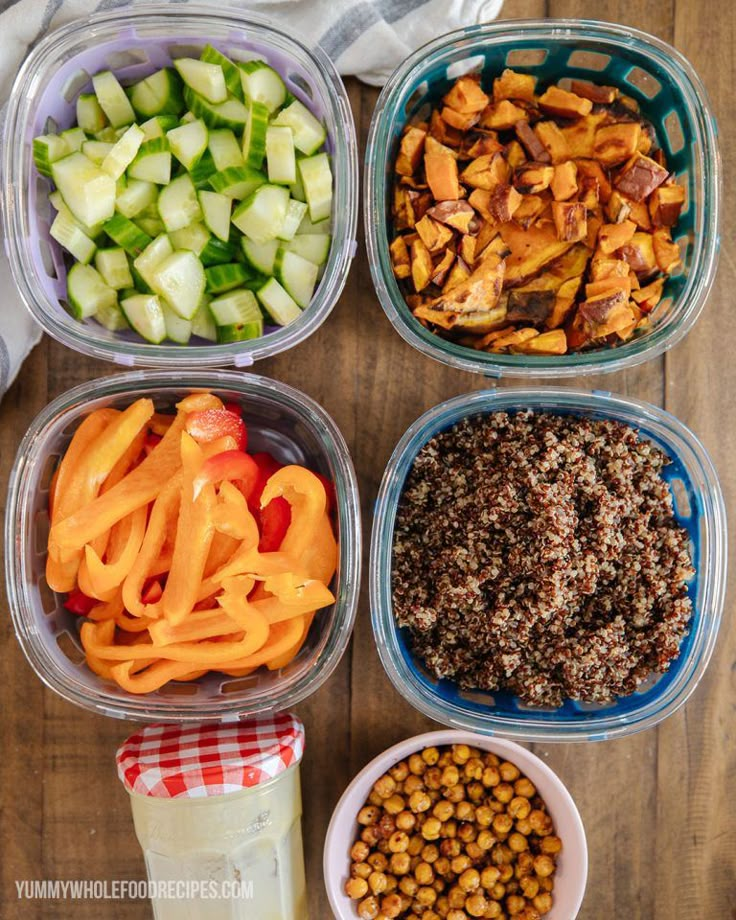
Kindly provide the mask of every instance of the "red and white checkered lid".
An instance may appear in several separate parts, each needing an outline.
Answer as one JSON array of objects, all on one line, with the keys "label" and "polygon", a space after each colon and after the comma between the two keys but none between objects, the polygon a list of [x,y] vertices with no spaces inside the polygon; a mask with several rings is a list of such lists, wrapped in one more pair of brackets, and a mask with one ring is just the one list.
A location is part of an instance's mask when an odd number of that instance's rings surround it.
[{"label": "red and white checkered lid", "polygon": [[164,798],[197,798],[220,795],[256,786],[273,778],[300,761],[304,748],[304,727],[300,720],[289,712],[258,717],[245,722],[225,724],[156,724],[146,726],[129,737],[117,751],[118,776],[128,790],[143,795]]}]

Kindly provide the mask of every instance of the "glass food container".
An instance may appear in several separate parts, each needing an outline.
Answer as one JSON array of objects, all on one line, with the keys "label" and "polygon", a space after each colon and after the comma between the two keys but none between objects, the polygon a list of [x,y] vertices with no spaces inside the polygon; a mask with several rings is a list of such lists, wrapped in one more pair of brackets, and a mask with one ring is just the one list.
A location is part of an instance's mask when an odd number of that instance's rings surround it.
[{"label": "glass food container", "polygon": [[[397,445],[386,468],[376,504],[370,555],[370,593],[373,625],[381,661],[394,686],[412,705],[433,719],[454,727],[534,741],[578,741],[616,738],[654,726],[683,705],[702,678],[715,645],[724,602],[727,560],[727,532],[724,502],[717,474],[705,449],[692,432],[669,413],[645,402],[606,393],[541,387],[484,391],[462,395],[436,406],[412,424]],[[694,607],[689,630],[681,645],[680,653],[664,674],[652,674],[635,693],[611,703],[581,703],[568,700],[557,710],[531,706],[506,693],[460,689],[453,681],[435,679],[413,658],[406,630],[396,627],[392,606],[392,542],[397,509],[405,481],[420,448],[435,435],[466,417],[523,409],[617,420],[638,429],[641,435],[659,445],[673,460],[661,473],[671,489],[676,521],[689,532],[695,575],[687,587]]]},{"label": "glass food container", "polygon": [[[86,354],[127,366],[196,367],[227,365],[245,366],[296,345],[314,332],[328,316],[343,289],[356,247],[357,195],[357,146],[346,90],[329,58],[319,48],[307,49],[298,39],[254,16],[236,9],[149,3],[79,19],[51,33],[30,52],[19,72],[8,103],[3,160],[4,225],[5,245],[13,275],[24,303],[45,331],[59,342]],[[66,273],[60,247],[49,236],[52,210],[48,200],[51,184],[35,170],[32,153],[32,138],[54,127],[68,128],[75,119],[75,100],[98,70],[111,69],[122,81],[135,80],[171,63],[172,58],[198,54],[207,42],[239,60],[261,57],[281,72],[289,91],[325,121],[334,179],[331,249],[325,271],[309,306],[295,322],[284,327],[270,326],[260,339],[224,344],[176,345],[172,343],[148,344],[131,331],[110,332],[92,320],[78,321],[61,305],[66,293]]]},{"label": "glass food container", "polygon": [[[659,39],[631,27],[591,21],[555,20],[502,21],[471,27],[448,34],[424,46],[404,61],[387,81],[374,112],[367,146],[364,185],[365,229],[372,276],[382,307],[399,334],[422,353],[455,367],[496,378],[504,376],[569,377],[624,369],[654,357],[681,340],[694,324],[709,294],[717,264],[721,199],[721,173],[716,124],[704,86],[687,60],[675,49]],[[565,78],[581,79],[617,86],[640,103],[642,113],[652,121],[678,183],[686,187],[686,203],[672,236],[681,249],[683,269],[666,282],[663,299],[652,315],[653,329],[617,347],[557,356],[502,355],[478,351],[441,339],[414,319],[393,274],[388,248],[394,159],[403,126],[445,94],[455,79],[468,71],[497,75],[507,66],[537,76],[541,82]]]},{"label": "glass food container", "polygon": [[300,721],[288,712],[237,724],[148,725],[130,736],[117,752],[118,774],[130,796],[136,834],[144,853],[155,920],[184,920],[205,916],[210,920],[308,920],[301,826],[302,808],[299,767],[304,748],[304,728]]},{"label": "glass food container", "polygon": [[[232,371],[162,371],[144,370],[97,379],[74,388],[50,403],[34,420],[20,446],[10,480],[5,522],[5,575],[10,609],[18,641],[37,675],[66,700],[91,710],[121,718],[180,722],[251,716],[261,712],[288,708],[315,691],[335,669],[347,645],[355,617],[360,576],[361,537],[357,482],[346,444],[334,422],[321,407],[302,392],[263,377]],[[302,464],[324,474],[335,483],[337,502],[335,524],[339,547],[338,568],[331,587],[337,601],[317,613],[308,638],[296,658],[284,668],[272,672],[262,668],[245,677],[235,678],[210,674],[191,684],[171,682],[152,694],[131,694],[94,674],[86,665],[78,636],[79,619],[62,607],[63,596],[52,593],[45,581],[46,549],[49,529],[48,492],[52,473],[81,420],[91,411],[104,406],[124,407],[142,396],[153,398],[157,411],[170,410],[185,394],[198,389],[212,390],[224,400],[240,403],[249,434],[249,450],[270,452],[283,462]]]}]

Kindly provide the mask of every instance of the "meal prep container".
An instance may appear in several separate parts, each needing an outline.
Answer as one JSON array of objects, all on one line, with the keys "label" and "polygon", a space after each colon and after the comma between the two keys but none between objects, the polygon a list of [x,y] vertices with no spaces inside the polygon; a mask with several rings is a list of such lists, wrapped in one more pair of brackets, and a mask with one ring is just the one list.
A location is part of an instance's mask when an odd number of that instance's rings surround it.
[{"label": "meal prep container", "polygon": [[493,753],[515,764],[536,786],[554,822],[556,835],[562,839],[563,846],[554,880],[553,909],[545,916],[546,920],[575,920],[584,896],[587,876],[588,858],[584,828],[574,801],[558,776],[538,757],[514,742],[455,730],[442,730],[415,736],[393,746],[375,758],[353,779],[336,806],[327,833],[324,851],[323,870],[330,904],[337,920],[355,920],[357,913],[355,905],[344,892],[344,886],[349,876],[350,861],[349,850],[358,833],[357,815],[370,793],[373,783],[397,762],[426,747],[464,743]]},{"label": "meal prep container", "polygon": [[[702,678],[714,648],[723,607],[726,582],[727,550],[726,518],[722,493],[713,463],[697,437],[671,414],[648,403],[599,391],[589,392],[550,388],[488,390],[463,395],[434,407],[411,425],[396,447],[387,465],[376,504],[370,556],[370,591],[373,625],[381,661],[395,688],[420,711],[441,723],[490,734],[500,734],[533,741],[579,741],[617,738],[654,726],[682,706]],[[429,439],[464,418],[500,411],[514,412],[522,409],[616,420],[632,426],[663,449],[673,460],[661,473],[672,491],[675,519],[689,532],[695,575],[687,587],[694,607],[688,635],[683,640],[680,653],[664,674],[652,674],[635,693],[611,703],[581,703],[568,700],[558,709],[534,707],[506,693],[461,689],[452,681],[433,678],[411,654],[408,629],[397,629],[392,608],[392,554],[393,532],[400,497],[417,453]]]},{"label": "meal prep container", "polygon": [[[183,371],[178,374],[147,370],[111,376],[83,384],[59,396],[36,417],[22,441],[10,479],[5,522],[6,587],[16,635],[29,662],[44,683],[68,701],[94,711],[121,718],[181,722],[251,716],[264,711],[286,709],[314,692],[332,673],[347,646],[355,616],[360,575],[361,537],[357,484],[348,449],[335,423],[319,405],[298,390],[259,376],[230,371]],[[212,390],[224,400],[242,403],[249,434],[249,448],[255,452],[267,450],[286,463],[303,464],[333,479],[336,488],[339,561],[332,587],[337,602],[318,612],[307,640],[296,658],[284,668],[273,672],[263,669],[238,679],[212,673],[193,683],[170,683],[152,694],[134,695],[97,676],[86,665],[78,636],[79,618],[62,608],[63,596],[52,592],[45,581],[46,548],[49,528],[48,493],[52,473],[81,420],[94,409],[109,406],[123,408],[142,396],[153,398],[157,411],[170,410],[185,394],[198,389]]]},{"label": "meal prep container", "polygon": [[[30,52],[15,81],[6,116],[3,171],[5,245],[15,281],[28,309],[47,333],[64,344],[83,353],[127,366],[140,365],[168,367],[235,365],[241,367],[294,346],[314,332],[328,316],[343,289],[356,244],[357,198],[357,149],[347,93],[330,59],[317,47],[310,50],[293,37],[260,19],[237,9],[155,3],[78,20],[51,33]],[[65,129],[74,122],[76,97],[91,85],[91,74],[110,68],[123,82],[137,80],[183,56],[198,54],[207,42],[237,59],[262,58],[281,72],[289,91],[325,121],[328,134],[327,149],[331,157],[334,181],[331,249],[323,277],[308,308],[298,320],[285,327],[266,326],[268,333],[256,340],[224,344],[176,345],[172,343],[148,344],[131,331],[111,332],[92,320],[81,322],[73,318],[60,303],[66,293],[66,274],[60,246],[48,236],[53,211],[47,199],[52,186],[33,166],[32,138],[53,128]]]},{"label": "meal prep container", "polygon": [[[447,34],[413,53],[389,78],[375,108],[367,146],[364,192],[366,237],[373,280],[381,304],[400,336],[423,353],[454,367],[492,377],[515,376],[569,377],[618,370],[638,364],[663,352],[684,337],[698,317],[713,282],[718,257],[721,180],[716,123],[703,85],[687,60],[669,44],[633,28],[591,21],[555,20],[519,20],[473,26]],[[503,355],[476,351],[445,340],[427,330],[412,316],[393,273],[388,249],[395,157],[403,126],[446,93],[453,81],[466,72],[482,72],[497,77],[506,66],[538,77],[540,83],[563,78],[576,78],[617,86],[640,103],[643,114],[652,120],[676,180],[686,188],[686,203],[672,236],[681,248],[683,269],[667,281],[662,301],[652,314],[652,330],[614,348],[556,356]]]}]

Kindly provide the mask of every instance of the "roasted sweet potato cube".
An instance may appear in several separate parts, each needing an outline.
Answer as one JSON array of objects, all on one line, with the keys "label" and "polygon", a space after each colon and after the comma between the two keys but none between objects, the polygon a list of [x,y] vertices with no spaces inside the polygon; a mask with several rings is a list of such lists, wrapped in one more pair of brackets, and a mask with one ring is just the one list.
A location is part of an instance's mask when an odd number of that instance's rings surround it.
[{"label": "roasted sweet potato cube", "polygon": [[521,323],[525,325],[543,325],[554,308],[556,293],[552,290],[541,290],[523,291],[513,290],[509,293],[507,309],[506,320],[512,323]]},{"label": "roasted sweet potato cube", "polygon": [[490,209],[491,214],[496,222],[503,223],[512,220],[517,209],[521,201],[521,196],[517,190],[507,183],[497,185],[491,194]]},{"label": "roasted sweet potato cube", "polygon": [[481,89],[479,76],[469,74],[458,78],[453,86],[443,99],[444,104],[462,114],[470,114],[479,113],[484,110],[490,101],[488,95]]},{"label": "roasted sweet potato cube", "polygon": [[459,131],[464,132],[470,130],[479,120],[480,116],[478,112],[464,113],[458,111],[445,105],[440,114],[442,119],[449,125]]},{"label": "roasted sweet potato cube", "polygon": [[618,304],[612,309],[603,323],[599,324],[593,324],[591,330],[594,338],[601,338],[628,329],[631,325],[636,323],[636,317],[628,302],[624,304]]},{"label": "roasted sweet potato cube", "polygon": [[643,313],[650,313],[659,303],[662,298],[665,280],[664,277],[659,277],[648,285],[632,292],[631,296]]},{"label": "roasted sweet potato cube", "polygon": [[523,328],[514,330],[498,337],[490,344],[490,350],[497,351],[514,346],[520,345],[538,336],[539,332],[533,328]]},{"label": "roasted sweet potato cube", "polygon": [[584,158],[578,158],[576,162],[579,177],[591,177],[597,179],[599,190],[599,200],[604,204],[608,202],[612,192],[612,188],[608,173],[597,160]]},{"label": "roasted sweet potato cube", "polygon": [[604,224],[600,229],[598,235],[598,245],[600,249],[604,254],[609,255],[619,249],[631,240],[636,230],[636,224],[630,220],[625,220],[619,223],[614,223]]},{"label": "roasted sweet potato cube", "polygon": [[519,344],[511,347],[511,352],[522,354],[557,355],[565,354],[567,351],[567,339],[564,330],[560,329],[554,329],[530,338]]},{"label": "roasted sweet potato cube", "polygon": [[440,287],[443,286],[455,260],[456,256],[452,250],[448,248],[445,251],[440,260],[434,267],[431,279],[432,283]]},{"label": "roasted sweet potato cube", "polygon": [[653,191],[648,202],[648,206],[652,224],[656,227],[673,227],[678,219],[685,200],[685,188],[676,184],[663,184]]},{"label": "roasted sweet potato cube", "polygon": [[558,164],[554,168],[554,172],[550,187],[554,198],[558,201],[564,201],[568,200],[576,195],[578,191],[577,178],[577,167],[574,161],[569,160]]},{"label": "roasted sweet potato cube", "polygon": [[495,132],[489,132],[485,134],[469,138],[469,143],[464,143],[461,147],[461,156],[466,159],[474,159],[486,155],[491,155],[503,151],[504,147],[499,141]]},{"label": "roasted sweet potato cube", "polygon": [[658,265],[655,255],[652,235],[645,232],[635,232],[629,242],[617,251],[619,257],[627,262],[639,279],[646,279],[656,271]]},{"label": "roasted sweet potato cube", "polygon": [[595,134],[593,154],[603,165],[610,167],[623,163],[636,153],[640,137],[641,127],[638,122],[621,122],[599,127]]},{"label": "roasted sweet potato cube", "polygon": [[397,184],[394,189],[393,212],[395,229],[399,230],[406,229],[413,229],[416,219],[409,194],[409,190]]},{"label": "roasted sweet potato cube", "polygon": [[667,170],[652,159],[636,152],[629,160],[616,177],[614,184],[620,193],[636,202],[640,202],[647,198],[653,191],[667,179],[668,174]]},{"label": "roasted sweet potato cube", "polygon": [[548,329],[555,329],[563,325],[572,313],[575,307],[576,299],[582,283],[582,276],[577,276],[564,281],[560,286],[555,293],[555,300],[553,308],[546,320],[545,324]]},{"label": "roasted sweet potato cube", "polygon": [[491,309],[481,311],[456,314],[453,330],[480,335],[485,333],[504,324],[506,308],[504,303],[499,303]]},{"label": "roasted sweet potato cube", "polygon": [[614,190],[604,208],[606,216],[611,223],[619,223],[624,221],[628,218],[631,211],[631,203],[621,195],[618,191]]},{"label": "roasted sweet potato cube", "polygon": [[439,111],[435,109],[432,112],[429,128],[428,138],[442,145],[447,148],[452,152],[461,146],[464,136],[463,132],[459,131],[455,128],[451,127],[440,115]]},{"label": "roasted sweet potato cube", "polygon": [[585,205],[587,211],[590,212],[598,209],[599,205],[599,185],[598,180],[590,176],[584,176],[580,178],[578,201]]},{"label": "roasted sweet potato cube", "polygon": [[421,163],[427,132],[419,128],[409,126],[402,136],[394,170],[400,175],[407,176],[413,176]]},{"label": "roasted sweet potato cube", "polygon": [[679,247],[673,242],[668,228],[659,228],[653,232],[652,236],[653,248],[657,266],[664,272],[669,275],[673,274],[681,265],[681,259]]},{"label": "roasted sweet potato cube", "polygon": [[551,158],[549,153],[537,135],[526,120],[520,120],[514,126],[517,137],[529,155],[532,161],[542,163],[551,163]]},{"label": "roasted sweet potato cube", "polygon": [[601,293],[585,300],[579,305],[578,311],[582,318],[591,325],[594,337],[598,337],[601,333],[596,329],[605,324],[613,312],[619,307],[628,305],[628,295],[622,290],[614,290]]},{"label": "roasted sweet potato cube", "polygon": [[537,100],[539,106],[545,113],[565,118],[575,118],[588,115],[592,109],[592,102],[589,100],[555,86],[550,86]]},{"label": "roasted sweet potato cube", "polygon": [[468,202],[459,200],[455,201],[444,200],[437,203],[427,211],[427,215],[435,220],[445,224],[463,233],[467,233],[475,214],[474,210]]},{"label": "roasted sweet potato cube", "polygon": [[552,205],[552,212],[557,233],[559,239],[568,242],[574,242],[585,239],[587,232],[587,212],[585,206],[577,202],[568,202],[554,201]]},{"label": "roasted sweet potato cube", "polygon": [[509,253],[502,238],[500,237],[498,229],[492,221],[483,221],[476,237],[474,252],[475,260],[482,259],[492,251],[496,253],[499,257],[503,258]]},{"label": "roasted sweet potato cube", "polygon": [[636,202],[629,199],[625,199],[630,209],[628,218],[636,223],[638,228],[645,231],[651,231],[652,227],[651,219],[646,201]]},{"label": "roasted sweet potato cube", "polygon": [[433,197],[429,190],[421,192],[413,189],[408,189],[408,199],[415,222],[422,218],[433,203]]},{"label": "roasted sweet potato cube", "polygon": [[560,129],[567,143],[572,158],[592,158],[596,130],[606,117],[604,113],[594,113],[565,125]]},{"label": "roasted sweet potato cube", "polygon": [[537,275],[542,268],[560,257],[573,245],[568,241],[560,241],[557,237],[554,224],[550,222],[531,226],[526,230],[513,221],[500,225],[500,236],[510,253],[506,259],[506,269],[504,282],[507,288],[520,286]]},{"label": "roasted sweet potato cube", "polygon": [[514,173],[513,183],[518,192],[524,195],[533,195],[541,192],[550,186],[554,176],[554,167],[545,163],[529,162],[517,168]]},{"label": "roasted sweet potato cube", "polygon": [[395,276],[399,279],[403,279],[408,278],[411,273],[411,265],[409,252],[404,236],[398,235],[391,243],[389,247],[392,265]]},{"label": "roasted sweet potato cube", "polygon": [[591,100],[594,104],[605,105],[609,105],[615,101],[618,95],[618,89],[614,87],[604,85],[600,85],[586,81],[572,79],[571,84],[571,91],[581,97]]},{"label": "roasted sweet potato cube", "polygon": [[521,200],[514,214],[514,221],[525,228],[531,225],[540,215],[546,206],[547,202],[542,197],[535,195],[522,195]]},{"label": "roasted sweet potato cube", "polygon": [[442,288],[443,294],[445,294],[464,282],[465,282],[470,275],[470,269],[461,258],[456,258],[447,276]]},{"label": "roasted sweet potato cube", "polygon": [[512,140],[506,145],[505,156],[510,167],[514,169],[524,163],[527,159],[526,152],[520,143],[516,140]]},{"label": "roasted sweet potato cube", "polygon": [[458,247],[458,253],[465,262],[471,267],[475,259],[475,254],[477,237],[469,234],[465,234],[460,239]]},{"label": "roasted sweet potato cube", "polygon": [[567,338],[568,352],[580,350],[591,342],[591,330],[589,325],[580,314],[579,310],[574,310],[564,329]]},{"label": "roasted sweet potato cube", "polygon": [[628,274],[624,277],[611,277],[601,280],[590,282],[585,286],[585,295],[588,300],[602,294],[618,291],[623,291],[628,299],[631,293],[631,286],[630,275]]},{"label": "roasted sweet potato cube", "polygon": [[[503,322],[506,310],[505,305],[499,310],[499,304],[502,288],[504,269],[504,261],[492,253],[480,262],[476,269],[463,280],[449,289],[449,279],[441,295],[422,307],[417,313],[422,318],[448,329],[458,326],[463,329],[471,327],[478,331],[487,332],[492,326]],[[451,273],[451,277],[457,267],[463,263],[458,259]]]},{"label": "roasted sweet potato cube", "polygon": [[462,173],[461,178],[464,183],[473,187],[491,190],[498,185],[508,182],[510,175],[510,169],[506,160],[501,153],[496,153],[479,157],[469,163]]},{"label": "roasted sweet potato cube", "polygon": [[452,230],[447,226],[433,219],[429,215],[425,215],[415,224],[415,229],[424,244],[431,253],[437,253],[444,249],[453,237]]},{"label": "roasted sweet potato cube", "polygon": [[468,203],[479,213],[484,220],[494,223],[494,219],[490,210],[490,204],[492,196],[492,192],[487,189],[475,188],[468,197]]},{"label": "roasted sweet potato cube", "polygon": [[419,238],[414,241],[411,246],[411,272],[414,288],[417,293],[421,292],[430,282],[433,269],[432,259],[429,251],[423,241]]},{"label": "roasted sweet potato cube", "polygon": [[442,153],[440,154],[425,154],[424,159],[425,171],[430,190],[436,200],[458,200],[461,191],[458,175],[457,162],[455,158]]},{"label": "roasted sweet potato cube", "polygon": [[500,76],[493,80],[493,97],[496,102],[506,99],[524,100],[533,104],[536,82],[536,78],[531,75],[519,73],[510,69],[505,69]]},{"label": "roasted sweet potato cube", "polygon": [[570,149],[566,139],[561,130],[554,121],[539,121],[533,129],[549,154],[552,163],[559,163],[569,159],[571,155]]},{"label": "roasted sweet potato cube", "polygon": [[587,232],[585,240],[585,244],[588,249],[594,250],[596,246],[597,238],[600,228],[603,224],[603,220],[593,211],[588,217],[587,224]]},{"label": "roasted sweet potato cube", "polygon": [[629,276],[629,264],[623,260],[617,259],[596,258],[591,262],[590,269],[590,276],[592,281],[599,281],[611,278],[625,278]]},{"label": "roasted sweet potato cube", "polygon": [[528,114],[525,109],[518,106],[508,100],[503,100],[490,104],[481,115],[480,123],[483,127],[499,131],[510,130],[520,121],[528,121]]},{"label": "roasted sweet potato cube", "polygon": [[446,155],[453,158],[457,158],[457,151],[451,147],[439,141],[431,135],[428,135],[425,141],[425,147],[424,151],[425,155]]}]

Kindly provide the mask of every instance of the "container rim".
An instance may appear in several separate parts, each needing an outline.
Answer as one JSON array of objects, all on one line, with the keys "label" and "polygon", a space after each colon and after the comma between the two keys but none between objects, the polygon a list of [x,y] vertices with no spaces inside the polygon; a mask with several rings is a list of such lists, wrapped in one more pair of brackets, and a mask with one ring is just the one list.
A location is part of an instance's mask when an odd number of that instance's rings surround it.
[{"label": "container rim", "polygon": [[[722,185],[722,174],[716,122],[705,86],[687,59],[677,49],[657,37],[636,28],[586,19],[514,19],[470,26],[446,34],[423,45],[399,65],[384,86],[373,113],[367,143],[363,186],[365,235],[372,277],[381,307],[400,336],[422,354],[459,369],[491,377],[541,377],[561,379],[619,370],[635,366],[660,355],[684,338],[699,317],[713,284],[719,256]],[[395,280],[388,255],[385,206],[387,180],[384,165],[392,146],[390,131],[395,122],[403,123],[404,85],[420,83],[429,58],[444,51],[466,51],[469,59],[480,45],[501,44],[508,36],[548,44],[555,41],[583,42],[587,39],[618,49],[622,44],[641,44],[643,52],[672,77],[684,96],[702,154],[701,162],[703,195],[702,216],[704,224],[685,286],[669,310],[674,318],[642,336],[614,348],[561,356],[519,356],[478,352],[439,338],[413,319]]]},{"label": "container rim", "polygon": [[[332,61],[318,45],[307,47],[299,38],[281,29],[266,17],[243,10],[226,1],[219,9],[195,3],[176,10],[166,2],[96,13],[85,19],[77,19],[52,31],[33,48],[18,71],[10,93],[5,121],[2,168],[5,203],[3,222],[5,248],[19,296],[33,317],[49,335],[76,351],[124,366],[175,367],[185,360],[190,367],[249,366],[256,360],[275,355],[301,342],[317,330],[331,313],[345,286],[350,265],[357,249],[356,236],[358,209],[358,158],[354,124],[347,92]],[[30,156],[25,137],[33,114],[32,105],[40,80],[53,68],[81,51],[80,44],[96,28],[96,40],[111,39],[122,29],[157,27],[171,29],[173,40],[189,26],[199,28],[199,41],[206,40],[206,23],[228,29],[234,37],[248,29],[263,44],[274,39],[310,62],[325,105],[327,122],[335,125],[330,134],[342,168],[334,172],[334,217],[333,236],[326,269],[309,306],[295,322],[255,339],[243,342],[200,345],[155,344],[104,338],[105,330],[77,321],[40,288],[30,267],[29,238],[30,211],[26,179],[32,181],[35,175],[23,166]]]},{"label": "container rim", "polygon": [[[372,623],[380,658],[386,672],[397,691],[424,715],[456,728],[530,741],[600,741],[626,736],[658,724],[685,704],[704,674],[715,646],[725,598],[727,559],[727,529],[725,505],[718,477],[709,455],[697,437],[672,414],[649,403],[605,392],[549,387],[511,388],[464,393],[432,408],[411,424],[396,446],[386,467],[376,502],[369,561],[369,589]],[[677,676],[662,695],[631,712],[587,718],[561,718],[557,721],[531,716],[520,719],[512,713],[498,712],[490,705],[481,714],[442,699],[409,668],[399,646],[392,601],[392,541],[398,504],[407,476],[419,449],[434,435],[468,416],[525,409],[611,417],[642,430],[645,437],[652,439],[652,428],[668,445],[667,449],[686,465],[702,506],[701,525],[704,529],[704,546],[701,550],[701,569],[697,573],[699,588],[691,626],[692,647]]]},{"label": "container rim", "polygon": [[[10,477],[5,517],[5,583],[15,635],[30,665],[45,685],[69,702],[109,716],[147,721],[190,722],[248,718],[267,712],[290,708],[316,691],[335,670],[349,642],[357,610],[361,570],[361,518],[356,474],[344,438],[331,416],[308,395],[290,386],[256,374],[214,369],[186,371],[176,380],[170,371],[138,370],[97,379],[71,388],[52,401],[36,416],[20,443]],[[188,706],[174,700],[165,702],[122,692],[123,700],[113,699],[103,686],[94,692],[59,669],[40,636],[31,613],[30,581],[23,552],[16,548],[27,546],[31,537],[27,510],[30,486],[27,472],[41,452],[47,427],[66,416],[70,422],[80,417],[80,407],[92,399],[125,395],[138,388],[161,392],[186,389],[229,390],[246,397],[255,394],[266,397],[296,413],[319,437],[334,469],[338,496],[339,564],[334,615],[330,631],[312,666],[286,687],[252,703],[243,701],[234,693],[213,701],[194,701]]]}]

